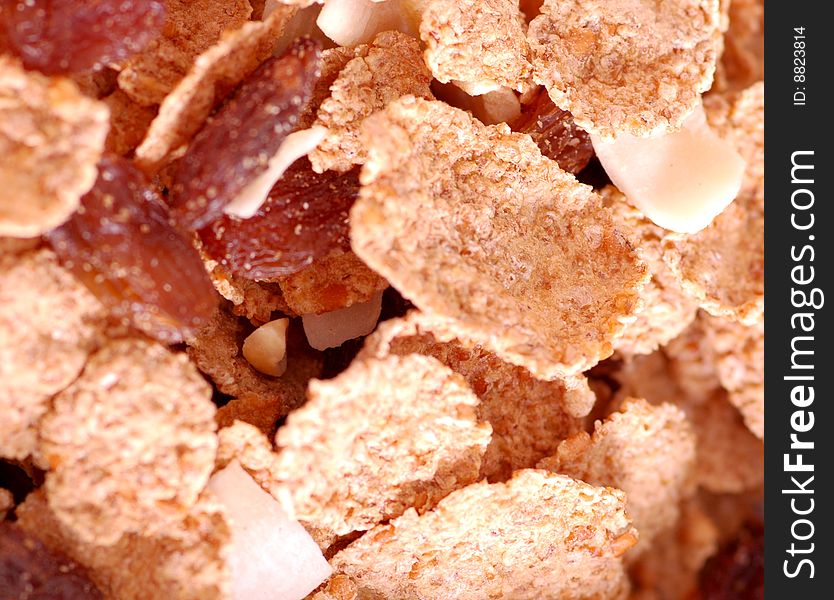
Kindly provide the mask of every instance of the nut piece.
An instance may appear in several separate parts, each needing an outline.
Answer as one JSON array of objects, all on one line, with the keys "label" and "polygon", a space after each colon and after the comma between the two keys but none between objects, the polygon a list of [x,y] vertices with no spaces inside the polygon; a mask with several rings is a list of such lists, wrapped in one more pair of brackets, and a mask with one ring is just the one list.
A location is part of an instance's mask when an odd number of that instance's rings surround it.
[{"label": "nut piece", "polygon": [[558,598],[568,600],[595,598],[622,600],[627,596],[628,582],[622,567],[622,554],[637,541],[625,510],[625,495],[619,490],[591,486],[564,476],[540,470],[521,470],[508,483],[477,483],[452,493],[433,510],[420,516],[413,508],[389,524],[376,527],[330,560],[334,570],[351,576],[360,589],[359,597],[412,599],[425,598],[456,598],[467,600],[490,598]]},{"label": "nut piece", "polygon": [[323,350],[340,346],[345,341],[367,335],[373,331],[380,316],[382,304],[382,292],[378,292],[369,301],[354,304],[346,308],[320,314],[309,314],[302,317],[305,334],[310,345],[317,350]]},{"label": "nut piece", "polygon": [[50,397],[68,386],[80,373],[89,355],[101,341],[105,309],[88,290],[59,265],[52,251],[44,248],[19,255],[11,254],[0,255],[0,386],[0,456],[22,461],[36,449],[37,423],[48,409]]},{"label": "nut piece", "polygon": [[730,143],[722,139],[709,128],[703,108],[699,105],[683,122],[680,130],[644,138],[624,133],[611,141],[592,134],[591,138],[596,154],[612,181],[625,195],[629,202],[638,208],[657,226],[683,233],[695,233],[707,227],[734,199],[741,188],[745,167],[744,160]]},{"label": "nut piece", "polygon": [[539,15],[530,23],[528,38],[532,51],[536,82],[545,85],[557,106],[572,113],[578,125],[587,131],[609,139],[625,132],[639,137],[674,130],[695,107],[701,94],[712,84],[721,39],[719,0],[598,0],[590,3],[586,0],[546,0]]},{"label": "nut piece", "polygon": [[59,519],[82,541],[106,545],[117,542],[124,532],[138,532],[151,535],[166,531],[194,505],[212,470],[217,442],[210,388],[183,354],[174,354],[161,346],[137,338],[111,342],[92,357],[78,380],[55,397],[52,410],[41,420],[40,432],[41,450],[51,470],[46,476],[45,487],[50,505]]},{"label": "nut piece", "polygon": [[91,188],[97,177],[96,164],[103,151],[108,129],[108,110],[105,104],[85,97],[69,79],[48,78],[36,73],[24,71],[17,62],[6,56],[0,56],[0,155],[3,159],[0,163],[0,236],[31,237],[37,236],[62,223],[78,208],[81,196]]},{"label": "nut piece", "polygon": [[286,371],[287,364],[286,355],[286,333],[289,323],[289,318],[282,318],[268,322],[257,329],[247,337],[242,346],[242,354],[253,367],[260,372],[270,376],[279,377]]},{"label": "nut piece", "polygon": [[449,333],[471,345],[479,344],[508,362],[524,367],[543,379],[576,374],[611,354],[611,341],[638,307],[638,291],[648,277],[648,271],[606,213],[597,195],[543,156],[528,135],[511,133],[506,125],[485,126],[464,112],[443,103],[405,97],[365,121],[363,132],[370,156],[361,173],[362,188],[350,216],[352,248],[357,255]]}]

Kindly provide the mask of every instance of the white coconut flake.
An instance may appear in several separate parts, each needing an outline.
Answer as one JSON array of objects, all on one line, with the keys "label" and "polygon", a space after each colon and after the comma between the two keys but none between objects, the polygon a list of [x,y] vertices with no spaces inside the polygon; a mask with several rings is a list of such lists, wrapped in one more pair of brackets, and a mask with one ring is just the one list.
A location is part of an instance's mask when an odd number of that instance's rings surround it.
[{"label": "white coconut flake", "polygon": [[625,195],[627,199],[657,225],[680,233],[695,233],[703,229],[734,200],[740,189],[746,163],[730,143],[720,138],[708,125],[703,107],[699,105],[685,120],[681,129],[674,132],[647,138],[621,134],[611,141],[591,134],[595,152],[611,180]]},{"label": "white coconut flake", "polygon": [[317,20],[317,24],[321,31],[337,44],[343,46],[350,46],[370,43],[379,32],[394,30],[418,37],[420,17],[419,2],[412,0],[386,0],[382,1],[366,0],[326,0]]},{"label": "white coconut flake", "polygon": [[317,350],[324,350],[328,348],[337,347],[348,340],[367,335],[374,330],[381,312],[382,293],[380,292],[367,302],[354,304],[346,308],[317,315],[313,314],[303,315],[302,320],[305,333],[310,346]]},{"label": "white coconut flake", "polygon": [[212,476],[207,488],[224,504],[232,535],[229,564],[232,575],[232,600],[301,600],[330,576],[332,571],[317,545],[303,527],[288,516],[273,497],[262,489],[235,461]]},{"label": "white coconut flake", "polygon": [[252,217],[264,202],[272,188],[290,165],[313,150],[327,136],[327,128],[320,126],[313,127],[291,133],[286,137],[273,157],[269,159],[267,169],[246,186],[235,199],[225,207],[224,213],[245,219]]}]

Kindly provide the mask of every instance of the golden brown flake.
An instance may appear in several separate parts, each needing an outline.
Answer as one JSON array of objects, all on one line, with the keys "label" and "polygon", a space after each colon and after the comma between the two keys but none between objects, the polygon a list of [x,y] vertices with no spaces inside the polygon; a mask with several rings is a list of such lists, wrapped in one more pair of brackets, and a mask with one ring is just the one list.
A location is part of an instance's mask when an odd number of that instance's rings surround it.
[{"label": "golden brown flake", "polygon": [[654,224],[637,209],[628,204],[623,194],[610,184],[600,192],[618,229],[625,234],[641,254],[651,274],[651,280],[642,288],[643,307],[632,322],[628,323],[614,343],[614,349],[626,354],[648,354],[678,335],[696,317],[697,303],[684,292],[679,282],[663,259],[662,241],[668,231]]},{"label": "golden brown flake", "polygon": [[36,449],[37,423],[47,410],[49,398],[70,384],[80,373],[89,355],[100,341],[102,324],[106,312],[96,298],[59,265],[52,251],[46,248],[19,254],[0,254],[0,386],[0,456],[22,460]]},{"label": "golden brown flake", "polygon": [[280,450],[272,472],[281,491],[273,494],[289,500],[297,519],[334,531],[338,535],[369,529],[383,520],[400,515],[406,508],[428,509],[452,490],[477,480],[482,457],[490,437],[490,426],[476,421],[477,400],[461,377],[431,358],[413,355],[355,362],[334,380],[310,382],[307,403],[289,415],[286,424],[277,431],[276,442]]},{"label": "golden brown flake", "polygon": [[452,493],[433,510],[420,516],[413,508],[389,524],[378,526],[331,559],[334,570],[351,576],[360,589],[359,597],[412,599],[421,598],[556,598],[574,600],[593,598],[625,599],[628,588],[620,557],[637,539],[625,512],[625,495],[619,490],[591,486],[564,476],[540,470],[521,470],[508,483],[477,483]]},{"label": "golden brown flake", "polygon": [[726,96],[711,96],[704,101],[710,125],[723,137],[731,142],[748,164],[741,190],[735,200],[705,230],[690,236],[670,236],[666,242],[666,260],[680,279],[685,290],[700,301],[700,306],[715,316],[723,316],[750,324],[758,320],[763,311],[764,301],[764,89],[762,82],[741,92]]},{"label": "golden brown flake", "polygon": [[489,422],[492,427],[492,438],[482,461],[481,476],[493,481],[508,479],[514,470],[534,466],[538,460],[555,452],[560,441],[583,429],[595,399],[583,375],[551,381],[538,380],[523,368],[505,362],[479,345],[469,349],[456,339],[440,339],[432,334],[425,315],[413,310],[406,318],[385,321],[366,341],[359,358],[373,355],[379,358],[392,354],[403,356],[414,353],[433,357],[464,377],[471,388],[481,401],[477,410],[479,420]]},{"label": "golden brown flake", "polygon": [[[295,13],[295,8],[283,7],[273,12],[264,22],[256,21],[245,23],[236,30],[228,32],[220,38],[219,42],[201,49],[202,53],[193,60],[179,76],[177,85],[170,87],[170,92],[160,106],[158,115],[152,123],[147,135],[136,152],[137,161],[145,170],[154,171],[170,160],[200,129],[216,105],[278,48],[281,33]],[[207,1],[222,10],[224,2]],[[207,15],[199,18],[206,19],[212,18]]]},{"label": "golden brown flake", "polygon": [[293,311],[289,308],[278,283],[264,282],[247,279],[232,274],[215,261],[204,257],[205,265],[214,286],[219,294],[231,302],[233,306],[232,311],[235,315],[242,316],[248,319],[255,325],[261,325],[271,320],[273,312],[280,312],[293,317]]},{"label": "golden brown flake", "polygon": [[524,19],[516,0],[429,0],[423,5],[420,29],[420,37],[426,45],[425,61],[436,80],[444,83],[459,82],[467,91],[484,93],[502,87],[508,87],[520,91],[529,83],[532,67],[528,59],[529,50],[525,34]]},{"label": "golden brown flake", "polygon": [[49,503],[58,518],[83,541],[105,545],[115,543],[126,532],[158,534],[183,517],[195,503],[213,468],[216,445],[214,414],[210,388],[182,354],[173,354],[162,346],[138,338],[111,342],[91,357],[79,379],[55,397],[51,411],[42,419],[39,432],[41,451],[50,469],[45,482]]},{"label": "golden brown flake", "polygon": [[37,73],[24,71],[12,58],[0,55],[0,154],[3,158],[0,164],[0,236],[29,237],[37,236],[63,223],[78,207],[80,198],[92,187],[97,175],[96,165],[103,151],[108,129],[108,111],[106,105],[84,96],[70,80],[62,78],[47,78]]},{"label": "golden brown flake", "polygon": [[230,575],[225,559],[230,541],[230,531],[218,502],[205,494],[182,520],[172,524],[156,536],[148,537],[137,534],[125,534],[112,545],[105,546],[84,542],[56,516],[40,490],[29,495],[24,503],[17,508],[18,522],[23,529],[40,537],[47,546],[65,553],[79,563],[87,567],[91,578],[107,597],[123,600],[146,600],[150,598],[176,598],[180,600],[222,600],[229,597]]},{"label": "golden brown flake", "polygon": [[653,0],[607,0],[590,4],[581,0],[545,0],[540,13],[530,24],[528,38],[532,50],[535,82],[544,84],[556,105],[572,113],[577,124],[588,132],[611,138],[621,131],[641,136],[677,128],[697,104],[701,93],[710,88],[721,40],[719,0],[676,0],[657,3]]},{"label": "golden brown flake", "polygon": [[317,374],[321,364],[319,359],[295,352],[292,346],[288,350],[288,370],[282,378],[275,378],[264,375],[255,370],[242,355],[242,343],[253,329],[221,308],[217,312],[210,323],[193,338],[187,341],[188,346],[187,353],[196,366],[212,380],[219,391],[242,401],[223,413],[233,412],[234,418],[241,418],[250,410],[246,406],[261,405],[270,406],[270,413],[276,420],[303,403],[307,378]]},{"label": "golden brown flake", "polygon": [[582,432],[561,443],[555,455],[540,461],[537,466],[570,476],[594,485],[605,485],[621,489],[626,495],[626,508],[634,526],[641,536],[636,549],[642,552],[647,550],[661,531],[674,525],[678,519],[680,502],[694,491],[693,471],[696,454],[696,439],[683,411],[671,404],[665,403],[654,406],[645,401],[631,398],[625,401],[618,412],[613,413],[604,421],[597,421],[592,435]]},{"label": "golden brown flake", "polygon": [[721,384],[728,392],[730,401],[741,413],[747,426],[757,437],[764,439],[764,318],[750,326],[714,317],[707,317],[705,321],[706,337],[713,350],[715,368]]},{"label": "golden brown flake", "polygon": [[146,107],[137,103],[121,90],[117,90],[102,100],[110,109],[110,128],[106,142],[106,150],[123,156],[129,154],[140,144],[157,113],[156,107]]},{"label": "golden brown flake", "polygon": [[506,125],[484,126],[464,112],[440,103],[405,97],[365,121],[364,134],[370,157],[362,172],[363,189],[351,212],[351,243],[357,255],[432,318],[468,344],[480,344],[508,362],[528,368],[536,377],[547,378],[576,374],[612,353],[611,341],[638,307],[639,290],[649,275],[629,244],[617,230],[592,190],[559,169],[556,163],[543,157],[529,136],[512,133]]},{"label": "golden brown flake", "polygon": [[320,75],[314,86],[310,99],[299,117],[298,130],[310,128],[316,122],[318,110],[324,100],[330,97],[331,93],[330,88],[339,76],[342,70],[351,60],[359,55],[367,46],[362,45],[355,47],[348,47],[338,46],[334,48],[327,48],[322,51],[320,62]]},{"label": "golden brown flake", "polygon": [[680,517],[675,525],[665,530],[656,538],[652,547],[640,556],[629,570],[639,598],[648,600],[656,599],[697,597],[698,575],[706,560],[718,549],[718,528],[700,506],[697,500],[693,499],[682,503],[680,510]]},{"label": "golden brown flake", "polygon": [[369,301],[376,295],[388,287],[388,282],[369,268],[352,252],[335,254],[316,260],[308,267],[291,275],[280,278],[279,284],[289,308],[293,313],[302,315],[326,313]]},{"label": "golden brown flake", "polygon": [[668,365],[669,371],[676,383],[692,402],[698,402],[708,398],[721,387],[716,370],[714,351],[706,336],[705,329],[705,316],[704,312],[699,312],[697,317],[680,335],[673,339],[663,348],[663,352],[668,359]]},{"label": "golden brown flake", "polygon": [[159,105],[191,69],[199,55],[217,43],[224,31],[238,28],[249,20],[252,10],[248,0],[166,0],[166,20],[161,34],[139,53],[128,60],[118,77],[119,87],[138,103],[146,106]]},{"label": "golden brown flake", "polygon": [[367,156],[359,135],[359,128],[366,117],[383,108],[392,101],[408,94],[429,99],[432,95],[429,86],[431,76],[422,58],[419,43],[409,36],[395,31],[389,31],[378,34],[371,44],[357,47],[354,51],[355,57],[346,64],[330,87],[330,97],[321,102],[315,124],[329,128],[327,136],[309,156],[315,171],[320,172],[331,169],[347,172],[353,165],[365,163]]},{"label": "golden brown flake", "polygon": [[619,399],[629,396],[642,397],[654,404],[668,402],[676,405],[686,413],[697,439],[696,478],[701,487],[711,491],[737,493],[757,487],[762,482],[764,474],[764,450],[762,441],[749,431],[737,409],[729,402],[726,392],[720,389],[703,398],[689,396],[681,388],[670,372],[668,359],[660,352],[649,355],[636,356],[618,372],[617,377],[623,387],[618,391]]},{"label": "golden brown flake", "polygon": [[359,591],[356,584],[349,576],[342,574],[335,574],[317,591],[312,594],[309,600],[357,600]]}]

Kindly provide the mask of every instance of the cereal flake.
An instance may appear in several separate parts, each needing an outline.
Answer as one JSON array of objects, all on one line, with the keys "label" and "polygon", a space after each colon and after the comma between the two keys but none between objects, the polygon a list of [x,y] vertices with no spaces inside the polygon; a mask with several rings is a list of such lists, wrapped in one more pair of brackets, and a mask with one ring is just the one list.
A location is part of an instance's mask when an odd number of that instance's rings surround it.
[{"label": "cereal flake", "polygon": [[549,597],[570,600],[589,598],[624,599],[629,591],[620,556],[637,540],[625,511],[625,495],[619,490],[591,486],[564,476],[540,470],[521,470],[508,483],[477,483],[452,493],[433,510],[420,516],[413,508],[390,523],[376,527],[331,559],[334,570],[351,576],[361,591],[359,597],[414,599],[419,598],[534,598]]},{"label": "cereal flake", "polygon": [[637,308],[639,291],[649,274],[630,245],[617,230],[590,187],[581,184],[543,156],[527,135],[511,133],[506,125],[484,126],[467,114],[444,104],[406,97],[389,105],[384,111],[366,120],[364,134],[370,157],[361,174],[363,187],[351,213],[351,239],[355,253],[426,313],[468,344],[480,344],[506,361],[528,368],[535,377],[546,378],[571,375],[588,368],[612,352],[611,342]]},{"label": "cereal flake", "polygon": [[37,73],[24,71],[17,62],[7,56],[0,56],[0,153],[3,157],[0,168],[0,236],[31,237],[39,235],[63,223],[78,208],[80,199],[94,184],[97,174],[96,165],[103,151],[108,129],[108,109],[104,104],[84,96],[70,80],[62,78],[47,78]]},{"label": "cereal flake", "polygon": [[209,387],[183,354],[173,354],[162,346],[139,339],[112,341],[91,357],[79,379],[55,397],[51,411],[42,420],[39,432],[42,453],[50,468],[44,483],[50,506],[60,520],[81,540],[105,545],[115,543],[125,532],[159,533],[181,518],[194,505],[212,470],[216,447],[214,408]]},{"label": "cereal flake", "polygon": [[611,138],[622,132],[643,136],[677,128],[698,103],[700,96],[712,83],[721,40],[719,0],[676,0],[657,3],[653,0],[607,0],[590,4],[582,0],[546,0],[541,9],[541,14],[530,23],[528,38],[532,50],[535,82],[545,85],[553,100],[559,107],[572,113],[578,125],[591,133]]},{"label": "cereal flake", "polygon": [[355,57],[346,64],[330,87],[330,97],[321,102],[315,124],[329,128],[327,136],[309,156],[314,169],[319,172],[331,169],[346,171],[356,164],[363,164],[368,156],[359,136],[360,126],[366,117],[383,108],[392,101],[408,94],[429,99],[433,98],[429,86],[431,76],[422,59],[419,43],[409,36],[395,31],[389,31],[378,34],[371,44],[357,47],[354,51]]}]

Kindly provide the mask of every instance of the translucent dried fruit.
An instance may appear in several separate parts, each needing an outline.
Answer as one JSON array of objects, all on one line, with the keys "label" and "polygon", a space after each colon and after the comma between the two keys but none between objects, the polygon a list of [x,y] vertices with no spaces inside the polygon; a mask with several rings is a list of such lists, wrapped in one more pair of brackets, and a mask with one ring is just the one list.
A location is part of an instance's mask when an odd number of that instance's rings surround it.
[{"label": "translucent dried fruit", "polygon": [[267,61],[244,83],[235,95],[195,137],[186,153],[179,162],[173,177],[171,200],[175,217],[184,226],[191,229],[203,228],[221,215],[222,210],[257,176],[267,169],[268,161],[276,152],[288,134],[294,130],[300,113],[311,94],[319,72],[320,44],[309,39],[302,39],[295,43],[287,53]]},{"label": "translucent dried fruit", "polygon": [[0,522],[0,589],[3,598],[29,598],[34,599],[59,598],[65,600],[94,600],[102,597],[99,591],[87,577],[83,569],[71,559],[49,549],[36,537],[23,531],[17,524]]},{"label": "translucent dried fruit", "polygon": [[49,74],[75,73],[122,60],[139,51],[159,34],[165,19],[165,4],[158,0],[76,0],[72,2],[57,0],[31,0],[21,1],[5,0],[0,7],[0,49],[20,57],[25,67]]},{"label": "translucent dried fruit", "polygon": [[532,102],[523,108],[522,115],[511,126],[514,131],[529,134],[540,149],[542,155],[556,161],[563,170],[576,174],[587,166],[594,155],[594,151],[589,134],[576,125],[571,114],[557,107],[550,98],[546,91],[542,90]]},{"label": "translucent dried fruit", "polygon": [[49,233],[48,237],[63,264],[93,292],[119,318],[130,319],[135,326],[147,334],[165,343],[181,342],[188,332],[203,325],[213,313],[216,303],[216,295],[197,251],[171,224],[166,209],[143,175],[128,160],[108,155],[99,163],[99,176],[94,186],[82,199],[82,206],[68,222]]},{"label": "translucent dried fruit", "polygon": [[359,193],[358,167],[343,174],[333,171],[326,171],[321,174],[313,173],[309,159],[303,158],[294,163],[272,189],[267,200],[251,218],[243,220],[226,214],[198,232],[206,254],[236,275],[252,279],[270,279],[295,273],[308,266],[317,258],[326,256],[334,251],[350,250],[348,214]]}]

